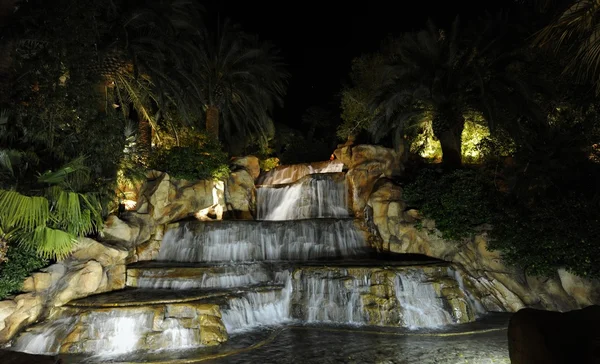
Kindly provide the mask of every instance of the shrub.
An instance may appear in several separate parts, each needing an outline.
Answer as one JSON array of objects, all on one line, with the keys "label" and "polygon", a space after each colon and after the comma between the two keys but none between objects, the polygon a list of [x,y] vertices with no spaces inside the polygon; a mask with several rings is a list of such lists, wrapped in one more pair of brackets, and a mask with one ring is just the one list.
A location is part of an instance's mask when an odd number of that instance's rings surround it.
[{"label": "shrub", "polygon": [[49,264],[47,260],[38,256],[35,251],[19,246],[10,246],[7,252],[7,259],[4,263],[0,264],[0,300],[5,298],[9,295],[20,291],[24,280],[30,273],[43,267]]},{"label": "shrub", "polygon": [[[405,200],[421,210],[426,217],[434,219],[437,227],[445,238],[457,240],[468,237],[476,232],[475,228],[484,223],[492,224],[489,248],[500,251],[506,262],[524,268],[527,273],[539,275],[553,275],[558,268],[565,268],[579,276],[600,277],[600,246],[597,242],[600,235],[600,213],[596,202],[590,195],[587,187],[580,185],[564,186],[560,193],[550,193],[539,196],[539,190],[532,187],[505,191],[499,187],[507,184],[498,175],[490,174],[484,169],[474,170],[462,169],[446,175],[428,168],[419,172],[416,178],[405,187]],[[529,191],[530,195],[522,195],[523,190]]]},{"label": "shrub", "polygon": [[428,168],[421,171],[413,182],[406,186],[404,192],[404,197],[409,204],[417,206],[424,215],[435,220],[436,226],[443,234],[444,238],[458,240],[469,236],[474,228],[491,220],[493,212],[492,203],[490,199],[490,188],[478,172],[474,170],[457,170],[449,174],[444,174]]},{"label": "shrub", "polygon": [[221,146],[218,142],[206,139],[204,143],[187,146],[176,146],[169,149],[162,149],[157,151],[152,154],[149,162],[151,168],[169,173],[172,176],[179,179],[195,180],[208,179],[221,179],[225,177],[229,174],[228,161],[227,154],[221,150]]}]

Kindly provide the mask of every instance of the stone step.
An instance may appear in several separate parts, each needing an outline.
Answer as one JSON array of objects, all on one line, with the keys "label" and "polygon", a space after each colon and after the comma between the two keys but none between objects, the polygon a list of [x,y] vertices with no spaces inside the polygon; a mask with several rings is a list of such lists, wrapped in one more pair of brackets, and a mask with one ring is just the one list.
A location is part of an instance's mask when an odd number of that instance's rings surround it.
[{"label": "stone step", "polygon": [[239,263],[241,264],[175,266],[171,264],[151,264],[131,266],[127,268],[127,286],[131,287],[165,289],[203,289],[226,288],[242,287],[270,282],[281,283],[276,280],[276,273],[264,264],[258,263]]},{"label": "stone step", "polygon": [[243,296],[251,292],[278,291],[282,289],[284,285],[268,284],[260,284],[239,288],[192,289],[184,290],[139,288],[131,288],[94,295],[71,301],[64,306],[70,308],[93,309],[115,308],[132,307],[145,307],[181,303],[188,303],[192,302],[198,304],[204,303],[221,305],[229,299]]}]

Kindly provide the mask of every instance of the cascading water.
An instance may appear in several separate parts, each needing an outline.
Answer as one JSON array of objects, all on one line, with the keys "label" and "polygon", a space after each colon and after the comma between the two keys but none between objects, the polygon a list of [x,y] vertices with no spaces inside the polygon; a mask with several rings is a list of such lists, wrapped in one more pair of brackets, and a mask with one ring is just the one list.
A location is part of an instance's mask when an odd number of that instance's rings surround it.
[{"label": "cascading water", "polygon": [[[301,270],[297,274],[299,279],[294,280],[294,297],[292,301],[294,318],[309,322],[324,322],[379,325],[386,326],[400,326],[410,328],[431,328],[470,320],[474,317],[464,317],[471,315],[475,309],[464,296],[455,298],[456,302],[449,302],[441,291],[445,283],[448,287],[455,286],[443,269],[435,269],[415,267],[408,269],[389,269],[383,270],[365,269],[325,268],[312,267]],[[448,280],[436,289],[435,284],[429,280],[432,276],[441,281]]]},{"label": "cascading water", "polygon": [[168,231],[165,235],[158,256],[158,260],[184,262],[211,262],[238,261],[242,262],[272,260],[295,260],[304,261],[322,258],[329,258],[358,255],[363,252],[365,246],[364,239],[356,229],[352,220],[339,220],[319,219],[317,220],[303,220],[291,222],[265,221],[260,222],[248,221],[228,221],[189,223],[179,228]]},{"label": "cascading water", "polygon": [[257,220],[295,220],[311,218],[325,218],[329,217],[340,218],[350,217],[347,207],[347,191],[345,180],[341,174],[322,174],[303,177],[300,181],[290,185],[261,187],[257,188]]},{"label": "cascading water", "polygon": [[[211,267],[189,268],[136,269],[135,282],[130,278],[129,285],[142,288],[167,289],[179,289],[177,290],[208,288],[231,288],[255,285],[268,282],[272,280],[272,275],[266,266],[258,263],[248,264],[224,265]],[[130,271],[129,276],[131,277],[134,273]]]},{"label": "cascading water", "polygon": [[[228,333],[244,331],[258,326],[279,324],[293,320],[315,323],[367,324],[384,326],[433,327],[474,320],[474,314],[483,310],[476,298],[466,291],[460,274],[444,265],[402,267],[360,262],[356,258],[365,257],[366,245],[364,235],[357,230],[348,210],[347,187],[340,162],[325,162],[276,169],[262,176],[257,191],[257,221],[213,221],[189,222],[169,230],[164,235],[156,262],[128,266],[126,285],[154,295],[147,303],[132,302],[124,305],[86,306],[83,312],[75,311],[56,321],[45,323],[21,335],[14,345],[15,350],[37,353],[73,352],[113,355],[139,350],[201,347],[203,322],[211,322],[209,333],[224,325]],[[186,295],[193,295],[185,300],[177,300]]]},{"label": "cascading water", "polygon": [[13,345],[13,350],[34,354],[40,354],[51,355],[59,352],[61,342],[72,329],[75,323],[76,319],[75,317],[65,317],[49,323],[41,325],[20,335]]},{"label": "cascading water", "polygon": [[291,278],[288,272],[285,286],[283,289],[255,291],[247,292],[241,297],[230,298],[227,303],[227,307],[222,310],[223,321],[228,332],[233,332],[242,331],[254,327],[264,325],[272,325],[282,323],[290,320],[289,312],[291,292],[292,288]]},{"label": "cascading water", "polygon": [[434,327],[446,325],[454,323],[453,318],[444,306],[443,299],[436,293],[432,284],[427,282],[427,277],[421,272],[412,272],[405,275],[398,275],[395,280],[395,291],[398,302],[402,308],[403,320],[403,326],[411,328],[430,327]]}]

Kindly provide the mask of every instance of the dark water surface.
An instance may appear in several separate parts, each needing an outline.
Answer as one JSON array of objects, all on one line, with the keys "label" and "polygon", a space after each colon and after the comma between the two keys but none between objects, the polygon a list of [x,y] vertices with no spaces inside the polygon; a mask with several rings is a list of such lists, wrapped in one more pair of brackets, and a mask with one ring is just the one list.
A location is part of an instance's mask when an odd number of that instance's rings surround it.
[{"label": "dark water surface", "polygon": [[237,363],[278,364],[283,363],[316,364],[351,363],[395,364],[466,363],[475,364],[504,363],[509,364],[506,330],[510,314],[492,314],[475,323],[448,327],[441,330],[413,331],[402,329],[324,325],[289,325],[273,328],[264,328],[233,335],[228,343],[218,348],[204,348],[192,350],[146,353],[109,358],[102,357],[61,356],[63,363],[201,363],[214,364]]}]

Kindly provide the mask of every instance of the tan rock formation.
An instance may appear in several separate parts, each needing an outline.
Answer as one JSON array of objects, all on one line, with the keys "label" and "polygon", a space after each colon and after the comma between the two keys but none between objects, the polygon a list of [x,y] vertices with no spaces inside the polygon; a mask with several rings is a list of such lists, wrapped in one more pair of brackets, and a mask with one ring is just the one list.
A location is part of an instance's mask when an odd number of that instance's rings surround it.
[{"label": "tan rock formation", "polygon": [[194,215],[199,211],[215,204],[213,197],[213,192],[214,182],[205,180],[197,181],[191,181],[172,179],[168,174],[155,171],[148,173],[148,181],[142,188],[139,199],[137,203],[137,213],[142,214],[149,214],[155,223],[159,225],[179,220]]},{"label": "tan rock formation", "polygon": [[[505,265],[499,252],[488,250],[488,235],[486,231],[491,227],[481,226],[481,232],[471,239],[459,242],[443,240],[439,231],[435,229],[435,222],[421,217],[417,210],[407,210],[402,198],[402,189],[387,178],[380,178],[369,187],[364,185],[359,191],[372,191],[365,203],[372,211],[370,219],[381,239],[374,247],[381,251],[396,253],[408,253],[421,254],[455,263],[463,275],[464,283],[472,286],[485,293],[479,298],[487,310],[494,311],[501,310],[516,311],[524,307],[534,307],[562,311],[579,308],[600,302],[600,283],[573,275],[563,270],[558,271],[555,276],[546,278],[529,276],[517,268]],[[355,202],[355,206],[363,205]],[[365,196],[358,193],[358,197]]]},{"label": "tan rock formation", "polygon": [[[4,318],[4,327],[0,331],[0,343],[8,342],[13,336],[26,326],[33,323],[38,320],[42,313],[44,302],[44,296],[34,293],[27,293],[25,294],[19,295],[14,298],[14,311]],[[2,303],[4,304],[2,305],[11,306],[11,304]],[[7,312],[11,310],[12,309],[8,309]]]},{"label": "tan rock formation", "polygon": [[358,145],[356,146],[345,146],[334,151],[334,153],[337,159],[344,163],[348,170],[346,177],[350,191],[350,204],[356,216],[360,217],[364,215],[364,209],[367,201],[377,180],[383,177],[391,177],[400,173],[404,169],[396,152],[392,149],[371,145]]},{"label": "tan rock formation", "polygon": [[225,213],[226,217],[237,219],[253,219],[256,209],[256,191],[254,183],[254,179],[248,171],[242,169],[231,173],[227,181],[225,189],[225,201],[227,209]]},{"label": "tan rock formation", "polygon": [[247,171],[251,175],[253,179],[257,179],[260,174],[260,170],[259,159],[254,156],[244,156],[246,157],[241,157],[233,159],[231,163],[234,169],[243,169]]}]

